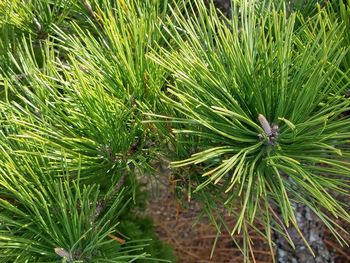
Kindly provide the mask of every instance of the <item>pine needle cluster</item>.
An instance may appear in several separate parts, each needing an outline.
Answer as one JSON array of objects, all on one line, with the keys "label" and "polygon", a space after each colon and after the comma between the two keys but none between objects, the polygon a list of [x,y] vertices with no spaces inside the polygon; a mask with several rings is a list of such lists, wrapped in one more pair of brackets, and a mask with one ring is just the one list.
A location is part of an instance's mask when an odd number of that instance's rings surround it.
[{"label": "pine needle cluster", "polygon": [[[298,229],[296,206],[305,205],[328,227],[340,243],[345,243],[342,237],[345,232],[334,219],[350,220],[347,206],[338,198],[349,194],[350,82],[350,0],[329,4],[310,3],[303,9],[302,1],[292,1],[287,4],[283,1],[231,0],[231,18],[225,17],[210,3],[199,0],[82,0],[4,0],[0,4],[0,262],[136,262],[173,260],[172,252],[157,241],[149,240],[154,237],[151,221],[133,215],[133,208],[145,198],[139,187],[140,174],[155,172],[150,163],[161,155],[171,160],[171,167],[188,199],[195,199],[203,204],[204,210],[220,232],[227,229],[233,237],[237,232],[243,235],[243,243],[233,241],[241,248],[247,262],[253,257],[250,232],[258,232],[274,250],[273,233],[282,233],[293,247],[293,241],[285,231],[289,226]],[[235,218],[235,226],[227,226],[221,211]],[[265,231],[258,231],[257,225],[264,225]]]}]

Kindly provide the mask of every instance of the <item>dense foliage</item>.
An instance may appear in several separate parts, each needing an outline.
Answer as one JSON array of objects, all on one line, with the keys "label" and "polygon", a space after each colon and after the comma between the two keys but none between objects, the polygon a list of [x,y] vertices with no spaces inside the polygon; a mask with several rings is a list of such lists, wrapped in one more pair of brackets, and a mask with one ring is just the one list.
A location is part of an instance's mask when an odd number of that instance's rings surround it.
[{"label": "dense foliage", "polygon": [[[298,228],[295,208],[298,203],[309,207],[333,233],[342,244],[344,231],[333,219],[350,220],[346,207],[339,198],[348,194],[350,120],[349,116],[350,0],[328,4],[308,4],[307,9],[300,8],[302,1],[285,4],[281,1],[233,0],[231,18],[224,17],[215,7],[200,0],[189,1],[133,0],[72,0],[60,1],[46,0],[16,1],[4,0],[0,5],[0,262],[137,262],[174,260],[171,250],[155,240],[152,222],[136,214],[135,210],[145,199],[139,181],[143,173],[151,174],[153,170],[151,163],[161,155],[169,159],[182,193],[186,190],[188,199],[197,199],[218,229],[243,234],[242,252],[248,262],[252,245],[249,234],[256,230],[274,249],[273,232],[284,233],[287,226]],[[236,219],[231,229],[220,215],[222,209]],[[266,230],[260,233],[255,226],[263,224]]]}]

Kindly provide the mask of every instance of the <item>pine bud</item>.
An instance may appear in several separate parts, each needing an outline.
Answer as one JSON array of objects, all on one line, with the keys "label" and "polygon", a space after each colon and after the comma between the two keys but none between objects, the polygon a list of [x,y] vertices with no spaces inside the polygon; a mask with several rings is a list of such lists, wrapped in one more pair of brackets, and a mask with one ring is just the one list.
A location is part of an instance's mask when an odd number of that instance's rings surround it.
[{"label": "pine bud", "polygon": [[56,254],[63,258],[66,258],[67,262],[70,262],[72,259],[71,254],[64,249],[62,248],[55,248],[54,250]]},{"label": "pine bud", "polygon": [[36,18],[34,17],[33,21],[36,28],[38,32],[39,32],[43,31],[43,27],[42,26]]},{"label": "pine bud", "polygon": [[266,134],[266,135],[270,136],[272,134],[271,127],[269,123],[265,117],[264,115],[260,114],[259,113],[258,118],[260,123]]}]

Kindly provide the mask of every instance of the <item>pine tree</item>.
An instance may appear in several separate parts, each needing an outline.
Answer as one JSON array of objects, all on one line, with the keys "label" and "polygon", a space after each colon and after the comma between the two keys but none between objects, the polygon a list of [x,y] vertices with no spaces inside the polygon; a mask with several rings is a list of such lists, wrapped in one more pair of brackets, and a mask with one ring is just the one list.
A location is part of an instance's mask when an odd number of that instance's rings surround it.
[{"label": "pine tree", "polygon": [[161,88],[162,74],[161,68],[145,56],[157,38],[159,18],[167,12],[167,5],[162,1],[83,1],[20,1],[2,1],[1,18],[1,59],[0,147],[0,262],[149,262],[166,262],[173,259],[172,250],[161,244],[155,237],[151,221],[137,216],[133,211],[143,196],[138,188],[137,174],[149,168],[148,162],[151,157],[147,142],[150,135],[149,128],[141,124],[142,116],[139,100],[146,97],[145,107],[151,107],[155,102],[157,90]]},{"label": "pine tree", "polygon": [[[151,161],[160,154],[169,158],[183,190],[187,191],[185,198],[198,200],[218,230],[243,235],[243,241],[233,240],[242,250],[246,263],[254,259],[254,250],[250,233],[255,232],[265,239],[279,262],[332,262],[332,257],[322,241],[322,226],[327,226],[342,245],[345,232],[336,222],[335,218],[349,222],[350,217],[340,197],[348,195],[350,116],[349,88],[350,0],[320,6],[310,3],[303,10],[296,1],[285,4],[281,1],[233,0],[230,18],[223,16],[211,2],[208,6],[203,0],[184,1],[138,0],[30,0],[4,0],[0,5],[0,262],[159,262],[176,261],[170,249],[155,238],[152,221],[134,212],[145,200],[140,184],[140,174],[152,172]],[[230,229],[222,213],[232,216],[237,223]],[[258,229],[262,224],[264,231]]]},{"label": "pine tree", "polygon": [[[348,53],[347,32],[342,21],[334,18],[334,13],[325,8],[319,8],[309,17],[268,1],[232,1],[232,20],[219,15],[212,4],[208,10],[202,1],[193,1],[182,14],[175,9],[176,22],[167,26],[167,36],[180,48],[164,47],[161,53],[153,56],[154,60],[168,70],[172,77],[163,98],[171,107],[167,115],[153,115],[153,119],[162,120],[172,127],[173,134],[169,134],[169,140],[173,141],[176,152],[173,157],[179,160],[172,163],[174,168],[187,168],[180,179],[188,187],[189,197],[201,200],[213,221],[220,206],[237,220],[235,226],[229,230],[232,234],[241,233],[244,238],[242,245],[246,261],[254,257],[253,245],[250,236],[251,231],[259,234],[267,240],[278,262],[331,262],[332,258],[323,242],[322,225],[326,225],[342,244],[344,231],[333,219],[338,218],[348,222],[350,218],[342,202],[337,197],[348,194],[349,154],[347,143],[349,136],[349,101],[347,93],[349,88],[349,69],[346,65]],[[219,231],[226,227],[224,219],[219,217],[215,223]],[[265,232],[257,231],[256,225],[265,225]],[[341,17],[346,17],[345,5],[341,5]]]}]

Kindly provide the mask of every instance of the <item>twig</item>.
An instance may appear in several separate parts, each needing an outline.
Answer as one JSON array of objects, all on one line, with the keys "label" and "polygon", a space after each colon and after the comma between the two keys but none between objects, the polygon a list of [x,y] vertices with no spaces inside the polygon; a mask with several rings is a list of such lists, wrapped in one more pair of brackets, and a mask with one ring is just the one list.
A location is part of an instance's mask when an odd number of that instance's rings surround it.
[{"label": "twig", "polygon": [[324,243],[332,248],[336,250],[336,252],[340,254],[348,260],[345,262],[350,262],[350,255],[349,255],[346,253],[333,242],[329,240],[324,240]]}]

